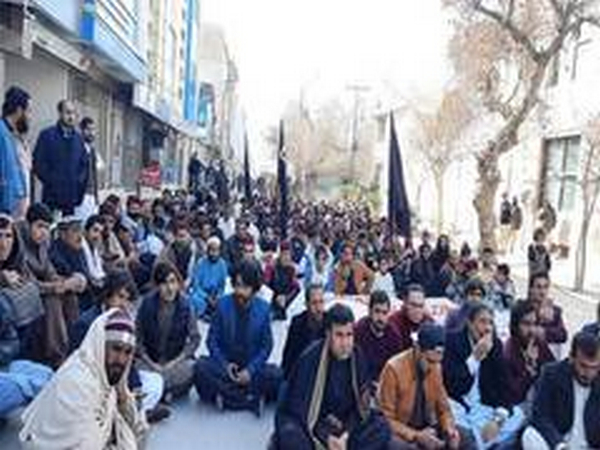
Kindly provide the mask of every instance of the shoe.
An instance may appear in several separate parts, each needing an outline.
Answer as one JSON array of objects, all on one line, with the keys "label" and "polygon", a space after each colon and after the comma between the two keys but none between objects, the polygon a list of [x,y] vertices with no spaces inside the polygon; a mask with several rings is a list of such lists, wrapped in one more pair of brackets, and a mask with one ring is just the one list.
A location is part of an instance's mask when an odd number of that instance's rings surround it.
[{"label": "shoe", "polygon": [[215,404],[218,411],[224,411],[224,400],[222,395],[221,394],[217,394],[215,398]]},{"label": "shoe", "polygon": [[265,398],[262,396],[260,396],[257,401],[256,405],[255,406],[254,413],[259,420],[262,416],[263,416],[265,408]]},{"label": "shoe", "polygon": [[168,407],[164,405],[159,403],[155,408],[146,411],[146,418],[149,424],[155,424],[160,422],[170,417],[172,411]]}]

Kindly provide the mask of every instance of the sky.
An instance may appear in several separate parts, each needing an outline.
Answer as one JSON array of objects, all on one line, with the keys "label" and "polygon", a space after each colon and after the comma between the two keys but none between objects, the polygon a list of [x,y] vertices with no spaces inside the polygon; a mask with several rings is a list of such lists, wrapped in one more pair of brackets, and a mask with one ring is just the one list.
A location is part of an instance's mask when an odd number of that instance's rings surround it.
[{"label": "sky", "polygon": [[267,128],[276,124],[288,102],[299,98],[302,92],[312,106],[327,98],[352,95],[346,87],[358,84],[371,87],[371,92],[377,91],[379,86],[390,86],[402,96],[427,95],[438,93],[447,79],[446,45],[449,29],[439,0],[201,0],[201,14],[204,21],[223,25],[231,53],[239,69],[241,98],[246,115],[246,122],[255,164],[264,169],[270,163],[271,153],[262,138]]}]

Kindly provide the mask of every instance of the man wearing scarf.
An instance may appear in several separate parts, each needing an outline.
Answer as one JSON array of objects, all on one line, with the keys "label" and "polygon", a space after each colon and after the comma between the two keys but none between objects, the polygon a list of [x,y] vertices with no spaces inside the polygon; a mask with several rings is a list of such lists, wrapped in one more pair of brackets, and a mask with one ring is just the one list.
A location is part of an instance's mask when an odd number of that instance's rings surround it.
[{"label": "man wearing scarf", "polygon": [[326,449],[375,450],[388,448],[391,437],[391,433],[388,423],[380,412],[372,407],[367,371],[363,360],[354,347],[354,317],[352,311],[346,306],[337,303],[326,313],[326,338],[314,344],[306,350],[292,371],[287,387],[282,397],[276,417],[276,426],[274,447],[281,450],[322,450]]},{"label": "man wearing scarf", "polygon": [[134,323],[127,313],[112,308],[94,321],[80,348],[71,355],[55,376],[23,414],[23,426],[19,438],[24,449],[62,449],[73,448],[89,450],[133,450],[141,448],[147,427],[137,410],[134,398],[127,386],[127,374],[130,369],[135,345]]}]

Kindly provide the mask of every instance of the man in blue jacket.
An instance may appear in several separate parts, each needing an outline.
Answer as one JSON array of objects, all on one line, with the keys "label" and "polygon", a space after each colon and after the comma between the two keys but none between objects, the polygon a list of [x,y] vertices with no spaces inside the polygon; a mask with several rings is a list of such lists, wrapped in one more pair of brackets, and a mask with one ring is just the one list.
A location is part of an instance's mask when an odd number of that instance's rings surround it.
[{"label": "man in blue jacket", "polygon": [[207,344],[209,352],[209,357],[200,358],[196,366],[194,383],[201,399],[206,402],[215,402],[219,409],[248,409],[260,417],[266,401],[271,401],[276,399],[282,376],[279,368],[267,362],[273,347],[273,340],[270,318],[270,305],[263,299],[256,295],[262,285],[262,272],[259,264],[250,260],[243,260],[236,268],[233,277],[234,294],[223,297],[218,303],[209,330]]},{"label": "man in blue jacket", "polygon": [[572,341],[570,358],[546,366],[542,373],[534,400],[531,424],[524,433],[522,442],[524,450],[528,450],[600,448],[600,341],[597,335],[584,331],[577,334]]},{"label": "man in blue jacket", "polygon": [[76,112],[75,105],[70,100],[63,100],[58,103],[59,122],[55,125],[44,129],[39,136],[33,153],[33,171],[43,185],[42,196],[42,201],[53,210],[59,211],[64,215],[73,215],[75,208],[82,203],[88,185],[89,173],[89,156],[83,138],[76,128]]},{"label": "man in blue jacket", "polygon": [[195,267],[190,288],[190,297],[196,313],[199,317],[211,318],[217,305],[218,300],[222,297],[228,275],[227,264],[221,255],[221,242],[218,237],[214,236],[207,240],[207,253],[206,257],[200,260]]},{"label": "man in blue jacket", "polygon": [[11,87],[6,93],[2,108],[2,120],[0,120],[0,212],[6,213],[17,219],[23,218],[25,213],[28,195],[27,180],[28,175],[26,169],[23,165],[19,153],[19,136],[24,135],[28,130],[29,125],[28,121],[30,97],[28,93],[17,87]]}]

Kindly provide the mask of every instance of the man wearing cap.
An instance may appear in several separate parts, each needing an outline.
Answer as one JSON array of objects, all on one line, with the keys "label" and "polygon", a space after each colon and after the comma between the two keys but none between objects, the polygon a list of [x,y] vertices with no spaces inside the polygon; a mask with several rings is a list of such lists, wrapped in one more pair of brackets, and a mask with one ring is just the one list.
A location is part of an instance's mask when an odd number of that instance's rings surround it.
[{"label": "man wearing cap", "polygon": [[49,257],[56,271],[60,276],[68,278],[75,277],[79,282],[74,284],[71,291],[77,294],[80,312],[87,310],[94,302],[93,296],[89,284],[89,271],[82,246],[83,236],[82,224],[80,220],[73,216],[68,216],[61,219],[58,225],[58,236],[51,244],[49,250]]},{"label": "man wearing cap", "polygon": [[17,87],[11,87],[6,91],[2,109],[2,120],[0,120],[0,212],[6,213],[17,219],[23,218],[25,214],[29,192],[28,182],[29,178],[30,159],[24,149],[22,138],[28,131],[29,125],[30,97],[28,93]]},{"label": "man wearing cap", "polygon": [[214,236],[208,239],[207,244],[207,255],[198,262],[193,272],[190,290],[190,299],[197,315],[210,318],[216,308],[217,302],[223,295],[228,274],[227,265],[225,261],[221,256],[221,242],[218,237]]},{"label": "man wearing cap", "polygon": [[445,342],[445,330],[439,325],[428,323],[421,326],[415,346],[389,360],[382,371],[378,395],[381,408],[392,428],[394,449],[406,449],[469,448],[467,437],[462,439],[451,412],[448,396],[443,383],[441,365]]},{"label": "man wearing cap", "polygon": [[23,426],[19,438],[24,449],[85,449],[136,450],[142,446],[147,426],[137,409],[134,398],[127,386],[127,374],[131,366],[135,343],[134,323],[128,314],[119,310],[111,309],[95,320],[78,350],[68,359],[55,376],[23,414]]}]

